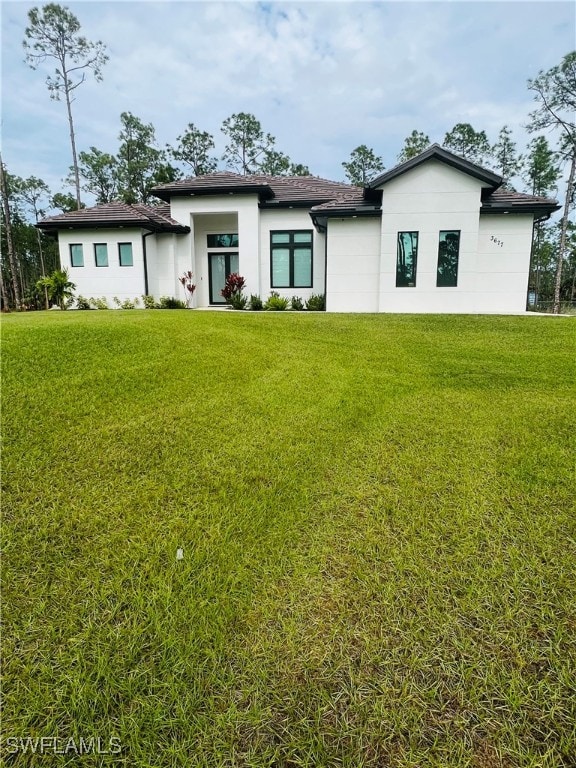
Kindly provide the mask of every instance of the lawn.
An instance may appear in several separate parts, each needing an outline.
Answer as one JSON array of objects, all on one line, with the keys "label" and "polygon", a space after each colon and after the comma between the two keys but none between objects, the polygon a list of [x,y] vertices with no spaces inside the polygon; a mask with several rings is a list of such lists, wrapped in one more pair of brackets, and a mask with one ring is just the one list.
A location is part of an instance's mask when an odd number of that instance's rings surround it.
[{"label": "lawn", "polygon": [[[46,312],[3,319],[4,764],[8,766],[129,766],[133,768],[296,768],[495,768],[576,766],[575,385],[576,321],[554,317],[357,316],[293,313],[156,311]],[[41,756],[37,741],[20,745],[24,738],[50,737]]]}]

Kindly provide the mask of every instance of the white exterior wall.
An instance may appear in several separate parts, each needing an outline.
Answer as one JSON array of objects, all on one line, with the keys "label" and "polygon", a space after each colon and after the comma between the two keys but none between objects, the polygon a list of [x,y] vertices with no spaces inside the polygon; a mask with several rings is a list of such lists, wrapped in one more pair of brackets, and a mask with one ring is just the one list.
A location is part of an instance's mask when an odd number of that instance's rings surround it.
[{"label": "white exterior wall", "polygon": [[478,244],[477,271],[475,276],[477,292],[475,311],[482,313],[516,313],[526,311],[526,306],[532,236],[533,218],[531,214],[517,215],[506,214],[492,215],[487,214],[480,217]]},{"label": "white exterior wall", "polygon": [[[209,276],[208,253],[221,251],[236,252],[236,248],[222,249],[207,249],[207,234],[221,234],[238,233],[238,218],[236,212],[221,214],[194,214],[193,219],[194,245],[194,259],[195,265],[192,269],[196,285],[196,306],[209,306],[210,302],[209,289]],[[244,260],[240,260],[240,248],[238,248],[239,258],[239,268],[242,269],[242,264]]]},{"label": "white exterior wall", "polygon": [[327,311],[342,312],[379,312],[380,238],[381,240],[380,218],[361,218],[329,219],[327,239],[327,298],[326,305]]},{"label": "white exterior wall", "polygon": [[[274,210],[265,209],[260,211],[260,287],[257,292],[264,301],[269,297],[272,290],[287,298],[298,296],[306,301],[312,294],[324,294],[325,286],[325,236],[315,229],[307,208],[293,209],[283,209]],[[312,288],[271,288],[271,259],[270,232],[277,230],[311,230],[313,234],[313,245]]]},{"label": "white exterior wall", "polygon": [[[383,186],[380,291],[379,312],[435,312],[444,313],[477,311],[477,254],[482,182],[434,159],[390,181]],[[439,235],[440,230],[460,230],[460,248],[457,287],[436,288]],[[418,231],[416,287],[396,287],[397,234],[402,231]]]},{"label": "white exterior wall", "polygon": [[[206,214],[226,215],[236,217],[237,228],[230,230],[225,226],[226,231],[238,232],[239,240],[239,271],[246,280],[246,289],[247,294],[259,292],[260,279],[259,260],[259,220],[258,195],[229,194],[229,195],[172,197],[171,202],[171,216],[179,222],[191,227],[193,234],[180,238],[188,243],[190,267],[194,273],[197,286],[196,306],[209,306],[209,289],[207,251],[205,233],[218,231],[218,227],[203,230],[204,238],[202,243],[202,230],[196,227],[203,227]],[[182,254],[181,267],[186,260],[184,244],[179,245]],[[196,246],[194,260],[192,256],[192,242]]]},{"label": "white exterior wall", "polygon": [[[69,278],[76,286],[75,295],[98,298],[104,296],[112,309],[114,305],[112,300],[115,295],[121,300],[140,298],[144,291],[144,271],[142,241],[143,230],[134,228],[114,229],[93,229],[59,230],[59,248],[62,267],[68,270]],[[132,242],[133,267],[119,267],[118,243]],[[108,267],[95,267],[94,243],[106,243],[108,247]],[[83,244],[84,267],[72,267],[70,257],[70,244]],[[148,243],[155,237],[147,238]]]}]

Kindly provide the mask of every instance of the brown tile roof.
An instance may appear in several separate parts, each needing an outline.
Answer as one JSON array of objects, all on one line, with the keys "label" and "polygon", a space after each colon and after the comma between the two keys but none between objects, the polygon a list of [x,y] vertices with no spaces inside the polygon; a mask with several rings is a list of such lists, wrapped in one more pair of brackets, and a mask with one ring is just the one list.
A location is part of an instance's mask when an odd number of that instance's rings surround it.
[{"label": "brown tile roof", "polygon": [[228,172],[217,172],[157,186],[152,190],[154,194],[165,200],[169,200],[171,196],[193,194],[252,193],[258,193],[262,207],[291,204],[320,203],[361,189],[342,182],[336,182],[313,176],[277,176],[258,174],[245,176]]},{"label": "brown tile roof", "polygon": [[176,232],[185,233],[190,229],[170,217],[170,206],[165,204],[154,206],[139,204],[130,205],[122,202],[114,202],[48,217],[40,221],[37,226],[42,229],[51,230],[74,228],[138,227],[158,232]]},{"label": "brown tile roof", "polygon": [[483,196],[481,208],[481,213],[521,212],[532,213],[539,213],[543,215],[547,215],[557,210],[561,207],[556,200],[549,198],[521,193],[513,191],[505,187],[500,187]]}]

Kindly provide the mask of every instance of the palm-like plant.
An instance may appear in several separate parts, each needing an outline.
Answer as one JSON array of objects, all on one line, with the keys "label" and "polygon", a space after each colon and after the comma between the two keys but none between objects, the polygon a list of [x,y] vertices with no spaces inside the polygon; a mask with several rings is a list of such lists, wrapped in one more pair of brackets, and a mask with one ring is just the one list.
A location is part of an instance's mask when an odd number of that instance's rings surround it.
[{"label": "palm-like plant", "polygon": [[42,278],[35,284],[42,289],[46,288],[50,301],[57,304],[62,310],[66,309],[66,300],[73,297],[76,286],[69,279],[67,270],[54,270],[49,276]]}]

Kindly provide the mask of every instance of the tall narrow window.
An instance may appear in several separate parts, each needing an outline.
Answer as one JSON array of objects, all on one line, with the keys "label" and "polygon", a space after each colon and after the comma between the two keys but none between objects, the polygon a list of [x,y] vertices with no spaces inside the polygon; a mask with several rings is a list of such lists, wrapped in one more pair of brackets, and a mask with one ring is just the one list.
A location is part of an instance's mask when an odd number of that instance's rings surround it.
[{"label": "tall narrow window", "polygon": [[271,232],[271,288],[297,288],[312,287],[312,255],[313,235],[311,230],[303,230],[299,231],[279,231]]},{"label": "tall narrow window", "polygon": [[417,258],[418,244],[418,232],[398,232],[397,249],[396,284],[397,287],[415,287],[416,283]]},{"label": "tall narrow window", "polygon": [[107,244],[94,244],[95,262],[97,267],[108,267],[108,257]]},{"label": "tall narrow window", "polygon": [[118,243],[119,259],[119,265],[122,267],[129,266],[133,266],[133,260],[132,243]]},{"label": "tall narrow window", "polygon": [[72,267],[84,267],[83,250],[83,244],[70,244],[69,248],[70,250],[70,262]]},{"label": "tall narrow window", "polygon": [[437,287],[456,287],[457,285],[459,254],[460,234],[460,230],[452,230],[450,231],[440,231],[439,236],[438,261],[437,272]]}]

